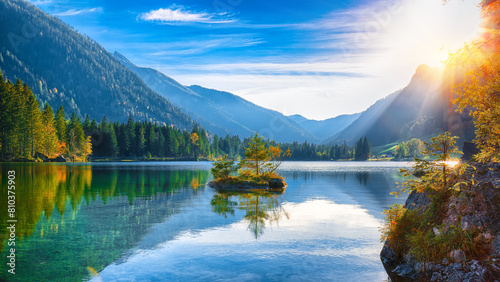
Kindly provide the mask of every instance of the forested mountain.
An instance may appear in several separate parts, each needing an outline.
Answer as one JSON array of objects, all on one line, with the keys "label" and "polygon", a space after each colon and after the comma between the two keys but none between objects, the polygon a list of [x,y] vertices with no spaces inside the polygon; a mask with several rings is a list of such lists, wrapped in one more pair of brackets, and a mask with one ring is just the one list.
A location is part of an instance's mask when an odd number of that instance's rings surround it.
[{"label": "forested mountain", "polygon": [[326,138],[330,137],[345,128],[361,116],[360,112],[355,114],[345,115],[341,115],[333,118],[322,120],[311,120],[304,117],[300,115],[293,115],[287,117],[294,121],[301,126],[306,130],[321,140],[325,140]]},{"label": "forested mountain", "polygon": [[223,136],[227,134],[238,135],[244,138],[258,132],[269,138],[279,142],[307,141],[312,142],[320,140],[282,114],[256,105],[236,95],[226,92],[209,89],[198,86],[185,87],[173,79],[154,69],[136,66],[120,53],[115,52],[114,56],[127,67],[139,76],[154,90],[168,99],[177,106],[183,109],[205,128],[216,134]]},{"label": "forested mountain", "polygon": [[0,0],[0,70],[5,78],[15,81],[19,78],[28,84],[42,104],[48,102],[54,109],[63,105],[67,113],[74,112],[82,118],[86,115],[101,121],[104,113],[109,120],[125,122],[130,114],[137,120],[145,120],[173,125],[180,128],[192,128],[194,123],[191,118],[164,98],[153,91],[134,73],[125,67],[101,46],[90,38],[80,34],[57,18],[50,16],[26,1],[12,0]]},{"label": "forested mountain", "polygon": [[417,69],[408,86],[378,101],[364,112],[350,125],[327,140],[327,143],[340,143],[345,140],[350,144],[362,137],[367,136],[373,146],[383,145],[399,140],[423,137],[449,131],[467,141],[473,139],[474,129],[470,117],[466,114],[457,114],[451,102],[453,93],[451,87],[461,78],[449,69],[442,71],[422,64]]}]

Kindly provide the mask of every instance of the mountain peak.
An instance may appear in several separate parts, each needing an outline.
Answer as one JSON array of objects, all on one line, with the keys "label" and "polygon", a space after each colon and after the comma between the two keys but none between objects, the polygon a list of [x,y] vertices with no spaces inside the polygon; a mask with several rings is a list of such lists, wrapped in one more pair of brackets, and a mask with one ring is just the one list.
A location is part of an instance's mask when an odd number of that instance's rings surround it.
[{"label": "mountain peak", "polygon": [[113,56],[119,60],[123,63],[127,64],[131,64],[131,62],[122,54],[117,51],[116,50],[113,54]]},{"label": "mountain peak", "polygon": [[420,64],[417,68],[411,80],[412,82],[409,84],[417,83],[420,81],[424,81],[430,84],[439,82],[443,73],[443,68],[437,67],[431,67],[425,64]]}]

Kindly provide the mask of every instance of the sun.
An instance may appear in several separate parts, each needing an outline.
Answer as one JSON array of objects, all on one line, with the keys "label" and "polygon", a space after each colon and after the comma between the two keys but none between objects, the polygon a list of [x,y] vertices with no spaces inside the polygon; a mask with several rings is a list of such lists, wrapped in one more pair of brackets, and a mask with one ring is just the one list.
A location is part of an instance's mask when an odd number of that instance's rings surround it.
[{"label": "sun", "polygon": [[480,7],[473,1],[451,1],[444,5],[438,0],[422,0],[414,1],[408,0],[403,2],[401,13],[394,18],[394,22],[390,25],[387,38],[388,44],[396,54],[400,55],[404,52],[407,57],[402,59],[417,64],[427,64],[431,66],[443,66],[443,62],[447,59],[449,54],[464,46],[465,42],[470,42],[478,37],[480,33],[481,19],[481,14]]}]

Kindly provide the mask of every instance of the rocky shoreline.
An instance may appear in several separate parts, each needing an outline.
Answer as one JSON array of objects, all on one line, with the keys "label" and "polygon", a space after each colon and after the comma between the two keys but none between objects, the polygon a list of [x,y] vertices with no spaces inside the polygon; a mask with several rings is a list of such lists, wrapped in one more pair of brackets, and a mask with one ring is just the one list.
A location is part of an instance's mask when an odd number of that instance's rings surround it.
[{"label": "rocky shoreline", "polygon": [[[457,249],[450,252],[446,258],[436,262],[419,262],[411,253],[396,253],[390,247],[390,242],[386,241],[380,255],[383,264],[389,276],[392,281],[500,281],[500,164],[489,164],[485,165],[474,163],[476,170],[469,172],[469,179],[474,179],[474,183],[466,190],[452,194],[445,204],[445,214],[439,229],[434,227],[433,231],[436,236],[450,228],[459,227],[468,234],[476,234],[470,238],[470,243],[487,252],[476,257],[467,257],[463,250]],[[417,209],[422,211],[428,208],[430,202],[428,193],[418,193],[414,190],[409,196],[404,206],[409,210]]]}]

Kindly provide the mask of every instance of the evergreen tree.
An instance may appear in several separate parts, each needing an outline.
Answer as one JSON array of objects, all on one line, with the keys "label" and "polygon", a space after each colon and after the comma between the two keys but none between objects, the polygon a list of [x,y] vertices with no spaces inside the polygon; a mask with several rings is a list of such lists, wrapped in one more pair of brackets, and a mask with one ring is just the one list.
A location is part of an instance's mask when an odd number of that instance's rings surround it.
[{"label": "evergreen tree", "polygon": [[93,139],[98,141],[94,143],[94,155],[102,157],[115,157],[118,153],[119,149],[118,147],[118,143],[116,135],[113,124],[108,122],[105,116],[104,116],[101,122],[98,127],[97,133],[97,137]]},{"label": "evergreen tree", "polygon": [[[179,147],[183,149],[183,156],[192,156],[191,137],[191,135],[189,131],[188,130],[184,130],[184,132],[179,134],[180,139],[181,139],[179,143]],[[183,136],[184,138],[181,137]]]},{"label": "evergreen tree", "polygon": [[254,171],[257,176],[262,172],[261,170],[263,165],[270,160],[270,156],[268,151],[265,145],[263,137],[256,133],[256,134],[251,137],[248,142],[248,146],[245,150],[245,158],[242,162],[240,166],[249,168]]},{"label": "evergreen tree", "polygon": [[163,134],[162,130],[159,130],[157,134],[158,135],[157,140],[157,144],[156,146],[157,150],[156,154],[160,157],[164,157],[165,155],[165,140],[166,140]]},{"label": "evergreen tree", "polygon": [[52,109],[48,103],[46,103],[42,115],[43,132],[44,136],[41,147],[41,152],[45,155],[49,157],[53,157],[57,153],[58,149],[58,140],[57,133],[55,125],[55,121],[54,114]]},{"label": "evergreen tree", "polygon": [[6,83],[1,73],[0,72],[0,136],[1,156],[1,160],[5,160],[8,153],[8,148],[10,148],[9,139],[13,127],[12,118],[12,86],[9,80]]},{"label": "evergreen tree", "polygon": [[140,125],[138,130],[139,134],[137,136],[137,155],[140,156],[144,155],[145,153],[146,143],[144,126]]},{"label": "evergreen tree", "polygon": [[25,157],[32,158],[35,154],[38,148],[42,143],[42,138],[44,137],[42,131],[42,119],[39,104],[35,96],[25,83],[24,88],[24,92],[27,97],[27,100],[25,116],[25,123],[26,127],[23,131],[27,138],[25,138],[27,147],[25,150]]},{"label": "evergreen tree", "polygon": [[82,125],[79,118],[76,115],[73,111],[67,128],[67,140],[68,148],[70,156],[74,159],[77,159],[82,155],[84,143],[86,139],[84,133]]},{"label": "evergreen tree", "polygon": [[155,147],[156,138],[154,128],[150,122],[147,127],[147,135],[146,144],[146,151],[154,154],[155,150],[154,145]]},{"label": "evergreen tree", "polygon": [[55,125],[59,142],[59,148],[60,146],[59,153],[62,154],[66,154],[67,152],[67,127],[65,117],[65,112],[63,106],[61,105],[58,109],[56,113],[55,121]]},{"label": "evergreen tree", "polygon": [[168,127],[167,130],[167,156],[172,157],[174,157],[178,155],[179,149],[179,140],[176,135],[175,131],[170,127]]},{"label": "evergreen tree", "polygon": [[109,136],[109,145],[107,152],[109,152],[109,155],[113,157],[115,157],[119,152],[119,150],[117,138],[113,124],[109,124],[107,129],[106,132],[107,136]]},{"label": "evergreen tree", "polygon": [[136,143],[135,124],[131,115],[130,115],[128,119],[127,123],[125,127],[124,142],[125,147],[121,149],[125,152],[125,155],[130,156],[135,155],[137,146],[136,147]]},{"label": "evergreen tree", "polygon": [[12,130],[10,133],[9,139],[11,139],[12,154],[14,158],[20,158],[24,156],[24,150],[27,146],[26,136],[22,130],[27,127],[27,122],[25,114],[26,110],[25,108],[27,100],[24,94],[23,84],[19,78],[14,85],[13,89],[12,104],[11,103],[12,111],[11,110],[12,117]]},{"label": "evergreen tree", "polygon": [[85,136],[90,136],[92,133],[91,127],[91,123],[89,115],[86,115],[85,119],[82,125],[84,132]]},{"label": "evergreen tree", "polygon": [[219,156],[220,154],[219,142],[219,138],[217,134],[213,137],[212,147],[211,145],[212,149],[211,150],[213,155],[215,156]]}]

